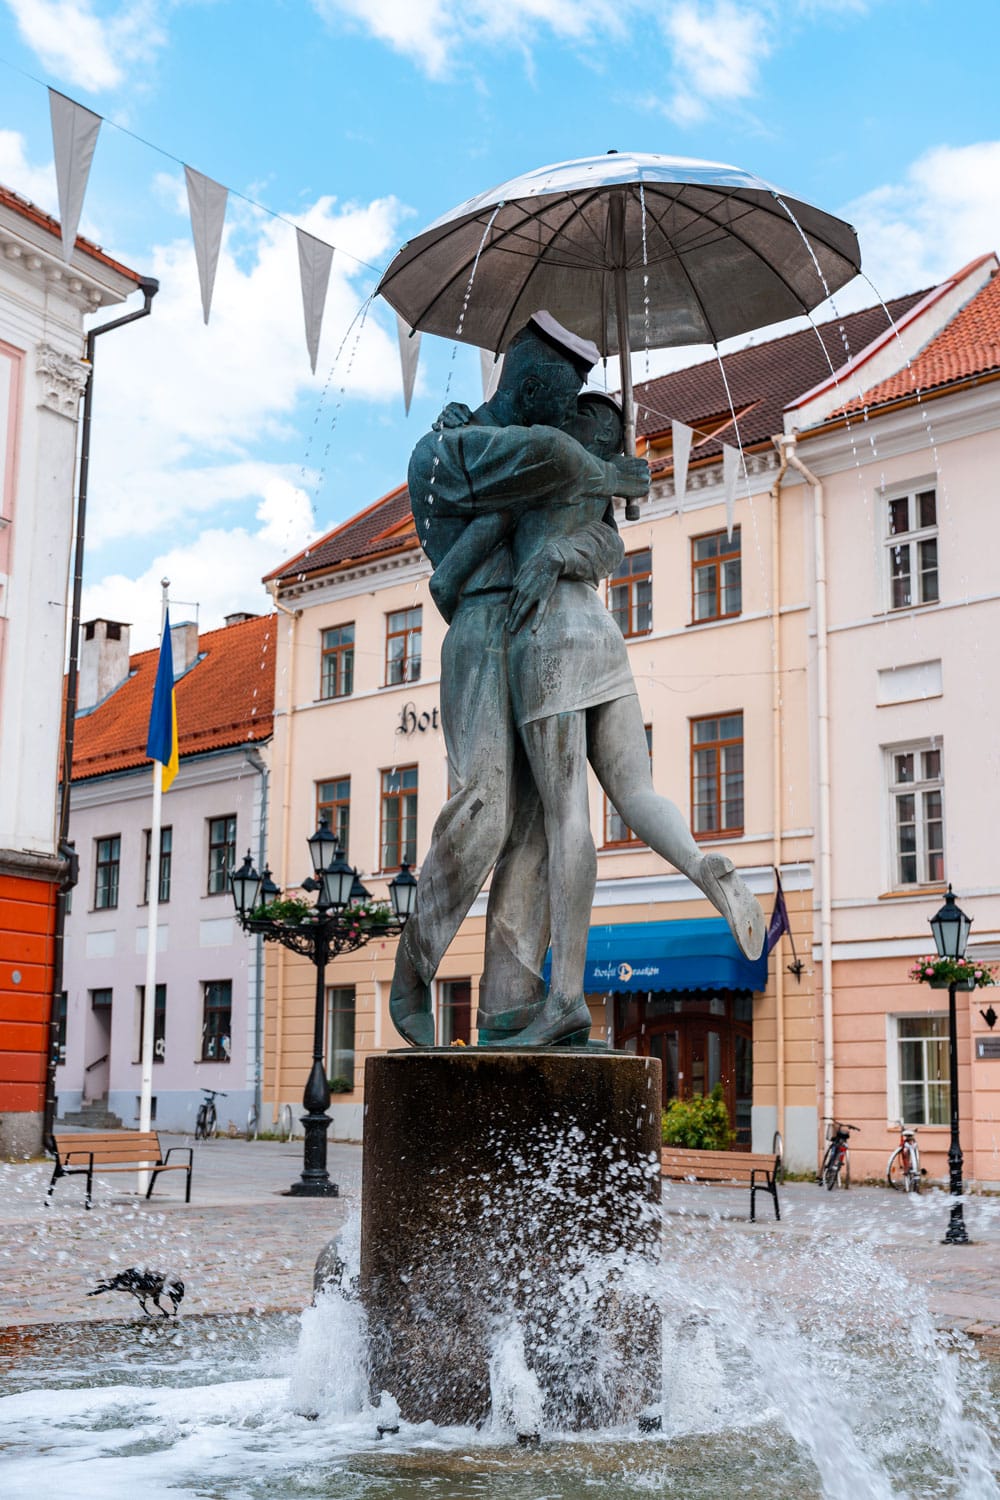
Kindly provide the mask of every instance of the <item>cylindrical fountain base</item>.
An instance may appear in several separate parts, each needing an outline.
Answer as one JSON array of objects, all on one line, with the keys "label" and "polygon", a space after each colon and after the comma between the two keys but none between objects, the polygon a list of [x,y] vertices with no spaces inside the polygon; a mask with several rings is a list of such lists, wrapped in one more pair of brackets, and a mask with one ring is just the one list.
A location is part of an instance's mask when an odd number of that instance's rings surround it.
[{"label": "cylindrical fountain base", "polygon": [[660,1397],[660,1328],[650,1282],[659,1250],[660,1065],[657,1060],[605,1053],[550,1049],[503,1051],[455,1048],[410,1051],[369,1058],[366,1065],[361,1270],[361,1296],[368,1316],[372,1395],[390,1391],[406,1420],[480,1424],[489,1416],[492,1398],[515,1406],[532,1394],[537,1417],[548,1427],[590,1428],[632,1420]]}]

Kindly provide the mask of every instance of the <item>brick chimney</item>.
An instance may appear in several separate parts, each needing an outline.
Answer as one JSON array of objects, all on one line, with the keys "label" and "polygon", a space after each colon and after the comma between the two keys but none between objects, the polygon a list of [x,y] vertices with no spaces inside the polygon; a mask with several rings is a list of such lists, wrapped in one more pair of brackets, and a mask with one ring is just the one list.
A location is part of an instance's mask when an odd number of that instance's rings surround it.
[{"label": "brick chimney", "polygon": [[81,625],[81,634],[77,708],[78,712],[92,708],[107,697],[127,680],[130,670],[130,624],[102,619],[94,619]]},{"label": "brick chimney", "polygon": [[225,616],[224,621],[225,627],[228,627],[246,622],[259,617],[256,613],[244,611],[236,611]]},{"label": "brick chimney", "polygon": [[179,678],[195,661],[198,655],[198,622],[183,622],[171,627],[171,640],[174,675],[175,679]]}]

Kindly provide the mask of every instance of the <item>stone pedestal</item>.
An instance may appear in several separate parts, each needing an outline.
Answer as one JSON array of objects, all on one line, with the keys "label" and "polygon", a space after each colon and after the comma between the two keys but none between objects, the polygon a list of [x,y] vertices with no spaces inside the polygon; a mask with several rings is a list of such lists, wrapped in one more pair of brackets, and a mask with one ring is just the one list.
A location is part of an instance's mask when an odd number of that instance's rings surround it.
[{"label": "stone pedestal", "polygon": [[516,1352],[530,1385],[540,1387],[541,1417],[547,1427],[586,1428],[631,1420],[659,1397],[661,1333],[650,1286],[660,1238],[660,1085],[658,1060],[554,1048],[516,1052],[454,1048],[405,1051],[367,1059],[360,1295],[369,1318],[372,1395],[388,1390],[410,1422],[481,1423],[491,1411],[490,1366]]}]

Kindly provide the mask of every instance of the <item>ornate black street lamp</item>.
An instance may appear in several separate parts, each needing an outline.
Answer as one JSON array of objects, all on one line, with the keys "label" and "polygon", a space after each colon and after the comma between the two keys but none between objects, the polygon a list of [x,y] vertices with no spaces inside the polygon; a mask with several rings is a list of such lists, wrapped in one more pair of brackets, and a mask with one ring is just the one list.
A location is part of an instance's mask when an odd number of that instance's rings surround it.
[{"label": "ornate black street lamp", "polygon": [[[956,988],[972,988],[971,981],[960,981],[953,978],[948,981],[949,999],[949,1044],[951,1119],[951,1135],[948,1156],[950,1184],[950,1192],[954,1199],[948,1228],[943,1244],[969,1244],[963,1210],[963,1157],[959,1136],[959,1101],[956,996]],[[945,904],[930,921],[938,956],[955,962],[964,958],[972,921],[957,905],[949,883]]]},{"label": "ornate black street lamp", "polygon": [[340,954],[360,949],[373,938],[400,932],[415,908],[416,881],[405,862],[389,886],[393,915],[365,913],[362,906],[370,897],[323,819],[308,843],[314,874],[302,883],[300,889],[317,893],[315,907],[294,898],[281,903],[281,892],[266,869],[261,876],[254,868],[249,850],[241,868],[229,878],[240,928],[309,958],[316,968],[313,1062],[303,1095],[304,1161],[301,1177],[287,1191],[294,1196],[337,1196],[339,1190],[327,1173],[327,1132],[332,1120],[327,1113],[331,1098],[323,1052],[327,963]]}]

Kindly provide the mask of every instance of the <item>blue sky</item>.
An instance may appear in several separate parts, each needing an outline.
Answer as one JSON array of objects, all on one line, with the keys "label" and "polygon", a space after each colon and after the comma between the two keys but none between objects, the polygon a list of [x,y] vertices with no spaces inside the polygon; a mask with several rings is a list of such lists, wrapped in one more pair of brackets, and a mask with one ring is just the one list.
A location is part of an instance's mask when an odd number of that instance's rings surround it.
[{"label": "blue sky", "polygon": [[[260,574],[400,481],[410,447],[449,394],[475,402],[480,392],[477,354],[425,337],[416,397],[408,420],[403,414],[393,315],[378,303],[328,379],[339,345],[375,278],[345,254],[335,256],[317,373],[311,376],[304,341],[293,230],[232,197],[210,326],[202,324],[180,164],[185,162],[379,268],[415,230],[471,195],[541,163],[618,148],[730,161],[856,223],[867,271],[883,296],[925,286],[1000,243],[1000,117],[995,80],[996,0],[489,0],[0,0],[0,182],[56,209],[47,95],[33,74],[104,116],[81,228],[117,256],[163,283],[151,319],[100,343],[84,612],[133,621],[136,645],[152,644],[158,618],[158,577],[167,572],[175,599],[198,603],[205,628],[233,608],[265,609]],[[871,289],[857,284],[836,299],[840,309],[873,301]]]}]

